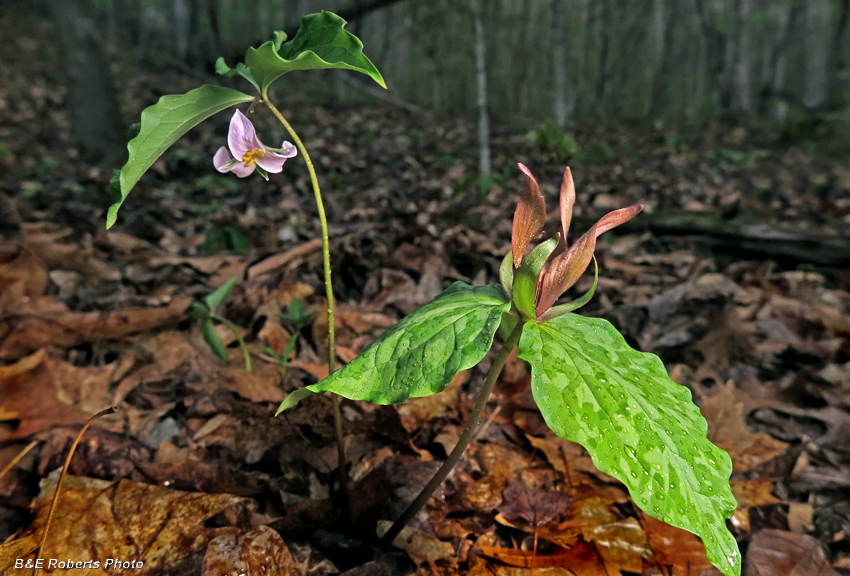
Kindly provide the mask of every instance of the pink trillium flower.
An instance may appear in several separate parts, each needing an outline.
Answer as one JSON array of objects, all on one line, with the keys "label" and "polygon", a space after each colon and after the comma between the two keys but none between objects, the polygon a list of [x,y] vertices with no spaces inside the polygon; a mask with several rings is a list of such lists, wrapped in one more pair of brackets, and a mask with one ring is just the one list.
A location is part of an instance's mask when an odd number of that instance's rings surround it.
[{"label": "pink trillium flower", "polygon": [[295,146],[285,140],[280,149],[270,148],[261,143],[256,134],[254,126],[241,111],[236,110],[231,120],[228,135],[228,148],[221,147],[214,156],[214,166],[218,171],[223,173],[232,172],[241,178],[247,177],[259,167],[262,173],[279,173],[287,159],[294,157],[297,153]]}]

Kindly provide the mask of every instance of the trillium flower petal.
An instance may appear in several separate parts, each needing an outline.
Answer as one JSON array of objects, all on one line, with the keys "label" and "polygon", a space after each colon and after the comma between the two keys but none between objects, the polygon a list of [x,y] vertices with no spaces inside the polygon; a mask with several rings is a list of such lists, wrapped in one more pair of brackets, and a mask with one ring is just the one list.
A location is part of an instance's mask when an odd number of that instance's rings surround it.
[{"label": "trillium flower petal", "polygon": [[639,205],[613,211],[605,215],[566,251],[554,257],[542,271],[538,286],[539,291],[536,307],[538,318],[549,309],[565,291],[573,285],[584,272],[593,257],[597,237],[606,232],[632,219],[642,210],[643,206]]},{"label": "trillium flower petal", "polygon": [[256,163],[254,163],[250,166],[247,166],[245,162],[237,162],[231,169],[232,172],[240,178],[244,178],[250,175],[255,171],[256,167]]},{"label": "trillium flower petal", "polygon": [[233,164],[234,159],[226,147],[221,147],[216,153],[213,160],[216,170],[220,172],[225,173],[232,171],[236,164]]},{"label": "trillium flower petal", "polygon": [[545,223],[545,201],[533,176],[527,167],[520,163],[519,168],[528,178],[519,203],[514,215],[512,235],[512,250],[514,267],[518,268],[524,257],[524,253],[530,242],[542,229]]},{"label": "trillium flower petal", "polygon": [[562,241],[565,248],[567,241],[567,235],[570,225],[576,196],[575,191],[575,187],[570,168],[566,166],[560,191],[560,216],[562,227]]},{"label": "trillium flower petal", "polygon": [[233,156],[238,159],[241,160],[250,149],[263,150],[263,146],[257,137],[255,129],[253,125],[241,111],[236,110],[231,120],[228,133],[228,146]]},{"label": "trillium flower petal", "polygon": [[272,151],[272,149],[264,148],[265,152],[265,156],[261,157],[256,157],[256,163],[265,170],[270,173],[277,173],[281,172],[284,164],[287,159],[294,157],[297,153],[295,146],[288,142],[283,142],[281,148],[282,152]]}]

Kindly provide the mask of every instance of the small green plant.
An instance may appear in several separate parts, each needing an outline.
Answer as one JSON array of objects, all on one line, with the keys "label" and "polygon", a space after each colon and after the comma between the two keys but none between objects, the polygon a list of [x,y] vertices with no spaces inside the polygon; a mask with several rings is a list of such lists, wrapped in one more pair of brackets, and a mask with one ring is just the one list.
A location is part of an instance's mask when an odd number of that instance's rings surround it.
[{"label": "small green plant", "polygon": [[296,332],[300,330],[311,323],[316,315],[314,311],[308,309],[299,298],[293,298],[286,311],[278,314],[278,317],[289,325]]},{"label": "small green plant", "polygon": [[207,232],[202,243],[199,247],[199,251],[203,254],[210,254],[225,251],[242,251],[248,248],[249,242],[240,231],[230,226],[225,226],[221,227],[214,227]]},{"label": "small green plant", "polygon": [[717,155],[718,157],[734,164],[746,166],[755,166],[758,160],[758,156],[755,153],[729,148],[722,147],[717,149]]},{"label": "small green plant", "polygon": [[[232,117],[226,146],[214,153],[215,170],[244,178],[256,172],[265,178],[281,171],[286,160],[300,153],[308,168],[321,224],[328,318],[329,377],[288,395],[277,413],[294,406],[304,397],[329,391],[350,399],[390,404],[441,392],[458,371],[473,367],[485,357],[500,330],[504,338],[460,438],[440,470],[382,538],[391,543],[457,463],[474,433],[498,375],[514,347],[531,368],[531,390],[545,421],[557,435],[585,446],[599,469],[623,481],[637,506],[650,515],[701,536],[710,561],[728,576],[740,576],[741,564],[737,543],[724,524],[737,506],[729,485],[731,458],[707,439],[707,426],[686,388],[671,381],[658,357],[631,349],[610,322],[573,313],[591,299],[597,280],[585,295],[569,303],[556,304],[564,292],[576,283],[592,261],[598,236],[638,215],[640,205],[609,212],[570,246],[566,241],[576,196],[570,168],[566,169],[560,189],[560,233],[531,247],[546,221],[545,202],[530,171],[520,164],[527,181],[514,215],[511,249],[500,266],[501,283],[476,287],[457,281],[429,303],[405,317],[340,370],[335,370],[334,311],[327,223],[315,169],[299,136],[268,97],[268,87],[281,76],[295,70],[342,68],[365,73],[385,88],[383,78],[363,53],[361,41],[342,29],[346,22],[330,12],[305,16],[295,37],[287,42],[284,33],[246,53],[245,61],[230,69],[220,58],[216,71],[227,76],[240,76],[256,89],[258,96],[208,84],[179,96],[166,96],[142,113],[141,123],[128,145],[129,160],[111,181],[112,204],[107,212],[107,228],[115,223],[119,207],[146,170],[185,132],[219,111],[260,99],[295,141],[276,148],[261,143],[250,120],[238,109]],[[204,338],[219,358],[228,356],[214,329],[214,322],[222,323],[235,333],[250,370],[250,356],[235,327],[215,311],[235,286],[235,278],[187,310],[192,317],[203,320]],[[583,154],[575,139],[544,122],[532,136],[561,158]],[[345,494],[345,462],[339,406],[334,395],[341,493]],[[282,318],[296,326],[306,318],[306,308],[294,302]],[[286,369],[287,351],[274,358]]]},{"label": "small green plant", "polygon": [[512,249],[501,263],[501,284],[476,287],[457,281],[430,303],[411,313],[365,349],[362,354],[324,380],[289,394],[277,412],[290,408],[308,395],[331,391],[351,399],[386,405],[441,392],[458,371],[473,367],[485,357],[499,328],[505,340],[495,359],[457,445],[437,474],[384,536],[384,542],[391,542],[426,502],[459,459],[474,432],[497,377],[513,348],[518,347],[520,357],[531,366],[532,392],[546,423],[557,435],[585,446],[598,468],[625,483],[636,505],[653,517],[698,534],[704,542],[709,560],[727,575],[740,574],[740,551],[725,524],[737,505],[729,485],[731,458],[707,439],[707,425],[686,388],[671,380],[658,357],[631,349],[610,322],[572,313],[591,299],[597,280],[585,295],[566,304],[555,305],[560,296],[578,280],[591,262],[598,236],[638,215],[641,205],[617,210],[605,215],[570,247],[566,240],[575,201],[575,188],[569,167],[565,172],[560,193],[561,233],[527,250],[545,223],[545,203],[535,179],[525,166],[519,165],[528,179],[513,220]]},{"label": "small green plant", "polygon": [[560,161],[566,161],[573,157],[581,158],[583,155],[583,149],[570,133],[563,133],[554,121],[545,121],[532,131],[525,136],[529,141],[537,143],[545,150],[550,153],[555,155]]},{"label": "small green plant", "polygon": [[232,278],[208,295],[203,302],[193,302],[186,311],[187,315],[192,319],[203,320],[202,329],[202,336],[212,352],[225,362],[229,362],[229,356],[224,344],[216,332],[214,323],[219,323],[225,326],[233,335],[237,341],[242,352],[246,371],[250,372],[252,368],[250,354],[247,345],[235,325],[225,318],[215,313],[217,309],[222,303],[228,300],[239,278]]}]

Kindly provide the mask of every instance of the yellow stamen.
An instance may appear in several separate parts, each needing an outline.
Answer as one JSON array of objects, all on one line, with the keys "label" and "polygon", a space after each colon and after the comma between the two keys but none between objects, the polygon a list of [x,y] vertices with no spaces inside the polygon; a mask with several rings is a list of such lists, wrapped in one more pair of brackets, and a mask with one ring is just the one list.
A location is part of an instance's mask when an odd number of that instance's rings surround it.
[{"label": "yellow stamen", "polygon": [[251,149],[246,152],[242,159],[242,160],[248,168],[254,164],[257,157],[265,157],[265,153],[263,150],[255,149]]}]

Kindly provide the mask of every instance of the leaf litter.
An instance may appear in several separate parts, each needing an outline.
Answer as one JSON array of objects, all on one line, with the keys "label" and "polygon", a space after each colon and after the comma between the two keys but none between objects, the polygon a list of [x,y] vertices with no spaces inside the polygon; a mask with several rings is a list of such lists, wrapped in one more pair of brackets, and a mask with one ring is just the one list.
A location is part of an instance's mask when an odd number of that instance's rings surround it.
[{"label": "leaf litter", "polygon": [[[280,317],[297,297],[309,310],[323,310],[318,232],[304,171],[287,170],[276,183],[247,180],[237,193],[208,179],[204,159],[221,126],[211,123],[180,142],[183,160],[166,154],[129,201],[117,231],[102,232],[109,167],[82,168],[69,153],[67,123],[62,116],[52,144],[41,143],[29,124],[14,122],[1,133],[14,157],[54,157],[62,169],[40,174],[23,163],[4,163],[0,189],[19,217],[0,237],[0,466],[35,439],[40,443],[0,480],[0,560],[24,558],[37,542],[61,462],[75,433],[90,414],[115,403],[122,411],[89,429],[73,461],[47,546],[55,557],[139,560],[150,573],[208,574],[250,570],[260,559],[279,574],[548,574],[712,574],[699,538],[639,513],[620,484],[597,470],[584,449],[551,435],[527,396],[528,376],[521,360],[509,360],[479,435],[459,466],[390,552],[371,548],[378,527],[399,515],[450,449],[472,406],[482,367],[460,373],[443,393],[395,407],[342,403],[355,515],[349,525],[334,504],[336,459],[328,399],[314,397],[276,419],[271,415],[283,395],[323,378],[326,329],[321,312],[299,327]],[[814,230],[833,243],[844,238],[850,195],[846,166],[782,146],[768,128],[705,131],[669,138],[657,131],[578,124],[575,138],[615,150],[611,159],[570,161],[578,182],[575,216],[577,228],[614,206],[644,203],[648,213],[600,241],[598,294],[582,313],[611,320],[633,346],[660,355],[674,380],[689,387],[709,424],[709,437],[731,453],[738,510],[730,522],[751,573],[770,575],[849,573],[850,565],[850,432],[850,278],[843,267],[814,249],[809,256],[776,252],[763,228],[738,228],[746,241],[722,240],[701,224],[684,233],[673,224],[691,214],[718,226],[725,220],[780,228],[801,239]],[[392,107],[341,109],[294,92],[285,105],[303,117],[307,146],[316,155],[331,214],[339,362],[348,362],[385,329],[457,280],[493,283],[510,238],[509,212],[523,180],[511,167],[519,160],[533,168],[552,207],[563,164],[523,138],[531,125],[495,116],[504,128],[493,137],[494,166],[506,173],[486,195],[463,184],[474,171],[475,128],[465,120],[415,117]],[[238,286],[219,312],[238,327],[256,363],[249,375],[230,333],[221,332],[231,363],[212,357],[185,308],[235,276]],[[38,91],[25,92],[13,57],[0,71],[10,94],[4,98],[35,126],[54,117],[52,76],[37,76]],[[124,97],[131,112],[184,85],[167,77],[133,79]],[[247,239],[247,250],[209,252],[204,239],[227,226]],[[725,146],[748,149],[758,161],[741,165],[715,152]],[[298,335],[284,376],[264,346],[279,354]],[[558,213],[549,211],[545,232],[558,228]],[[586,292],[591,279],[583,277],[570,293]],[[260,130],[277,130],[259,116]],[[50,108],[47,120],[33,111]]]}]

